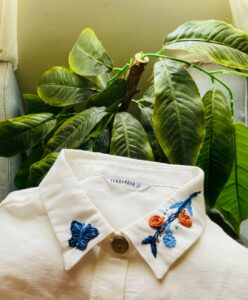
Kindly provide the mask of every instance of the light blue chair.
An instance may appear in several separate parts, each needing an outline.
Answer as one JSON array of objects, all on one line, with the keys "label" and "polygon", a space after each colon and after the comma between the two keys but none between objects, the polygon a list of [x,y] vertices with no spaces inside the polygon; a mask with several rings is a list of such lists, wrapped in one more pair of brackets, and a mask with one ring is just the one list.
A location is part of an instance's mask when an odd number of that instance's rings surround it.
[{"label": "light blue chair", "polygon": [[[16,117],[22,115],[24,112],[24,108],[19,89],[15,76],[13,69],[12,64],[4,62],[0,62],[0,121],[10,118]],[[15,187],[13,183],[13,179],[15,175],[17,169],[20,163],[20,155],[12,158],[6,158],[0,157],[0,202],[6,197],[9,192],[15,190]]]}]

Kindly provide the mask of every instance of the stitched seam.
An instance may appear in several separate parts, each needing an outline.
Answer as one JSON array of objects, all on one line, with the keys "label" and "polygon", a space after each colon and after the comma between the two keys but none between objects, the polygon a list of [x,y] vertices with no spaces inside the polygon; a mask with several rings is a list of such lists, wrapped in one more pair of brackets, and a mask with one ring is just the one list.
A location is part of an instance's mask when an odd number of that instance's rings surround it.
[{"label": "stitched seam", "polygon": [[130,258],[131,254],[129,254],[128,260],[127,264],[125,277],[124,281],[122,294],[123,296],[123,300],[125,300],[125,296],[126,286],[128,274],[129,266],[130,262]]}]

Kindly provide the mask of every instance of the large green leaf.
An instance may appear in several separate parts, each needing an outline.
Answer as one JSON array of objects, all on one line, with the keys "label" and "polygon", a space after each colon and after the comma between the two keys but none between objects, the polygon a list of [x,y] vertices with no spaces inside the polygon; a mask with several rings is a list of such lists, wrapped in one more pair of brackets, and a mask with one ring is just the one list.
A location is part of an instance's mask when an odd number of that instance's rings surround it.
[{"label": "large green leaf", "polygon": [[32,94],[23,94],[23,98],[25,101],[25,102],[27,109],[28,114],[41,113],[46,112],[50,112],[54,114],[57,114],[61,109],[62,108],[58,107],[51,106],[44,102],[38,95]]},{"label": "large green leaf", "polygon": [[204,122],[204,108],[197,86],[187,71],[178,63],[167,60],[161,60],[154,65],[154,78],[155,100],[153,122],[156,135],[159,142],[168,159],[172,163],[179,164],[194,165],[198,156],[205,131]]},{"label": "large green leaf", "polygon": [[164,162],[168,163],[168,158],[167,160],[166,156],[161,148],[161,147],[158,142],[157,138],[154,131],[154,127],[152,118],[153,116],[153,109],[150,107],[146,107],[140,106],[140,113],[141,111],[140,119],[141,123],[143,126],[147,134],[149,142],[152,148],[154,155],[154,157],[155,161]]},{"label": "large green leaf", "polygon": [[81,145],[80,148],[81,149],[89,151],[105,153],[108,153],[110,145],[110,134],[108,129],[104,129],[101,134],[94,138],[91,138]]},{"label": "large green leaf", "polygon": [[242,221],[248,218],[248,155],[248,127],[237,123],[234,124],[235,132],[235,157],[233,166],[231,174],[220,195],[217,200],[215,207],[223,214],[225,218],[233,227],[238,234],[239,232],[239,226]]},{"label": "large green leaf", "polygon": [[28,187],[28,183],[27,183],[29,175],[29,169],[31,165],[40,160],[43,152],[43,146],[41,145],[36,145],[38,146],[34,147],[29,155],[21,164],[15,176],[14,181],[16,187],[21,188],[26,188]]},{"label": "large green leaf", "polygon": [[53,152],[44,157],[43,159],[31,165],[31,166],[29,170],[29,175],[27,183],[29,187],[37,186],[38,185],[49,170],[57,158],[59,154],[58,152]]},{"label": "large green leaf", "polygon": [[231,115],[227,102],[223,93],[219,90],[214,89],[206,93],[203,98],[203,102],[205,107],[205,119],[206,133],[199,157],[198,158],[197,165],[203,169],[205,173],[205,186],[204,188],[205,196],[208,206],[213,207],[223,187],[230,175],[232,168],[234,157],[234,133]]},{"label": "large green leaf", "polygon": [[86,78],[79,76],[68,69],[63,67],[53,67],[45,72],[39,81],[37,85],[37,91],[39,96],[42,100],[50,105],[55,106],[64,106],[73,105],[77,103],[84,102],[86,103],[93,94],[96,93],[96,87],[94,83]]},{"label": "large green leaf", "polygon": [[111,72],[109,73],[104,73],[100,75],[97,75],[96,80],[97,86],[101,89],[106,89],[109,81],[110,81],[113,76],[111,73]]},{"label": "large green leaf", "polygon": [[219,64],[235,68],[244,69],[248,70],[248,34],[222,21],[212,20],[208,20],[206,21],[189,21],[179,27],[165,38],[164,43],[164,47],[168,49],[183,49],[196,54],[204,54]]},{"label": "large green leaf", "polygon": [[50,139],[48,142],[44,151],[44,156],[51,152],[57,152],[64,148],[78,148],[87,137],[94,128],[102,119],[107,113],[105,110],[105,107],[98,107],[100,108],[93,107],[82,112],[70,118],[61,125]]},{"label": "large green leaf", "polygon": [[33,147],[42,141],[46,136],[54,127],[56,125],[56,121],[53,114],[49,113],[42,113],[38,114],[32,114],[10,119],[0,122],[0,156],[12,156],[25,151],[28,149]]},{"label": "large green leaf", "polygon": [[92,29],[87,28],[82,31],[79,37],[72,49],[69,55],[69,64],[71,69],[76,73],[82,76],[93,76],[100,75],[104,73],[108,72],[113,68],[113,63],[106,51],[103,47],[101,43]]},{"label": "large green leaf", "polygon": [[149,106],[153,106],[155,101],[154,89],[154,85],[152,85],[154,84],[150,85],[143,95],[143,96],[140,100],[139,98],[139,102],[144,103],[147,105],[148,104]]},{"label": "large green leaf", "polygon": [[121,102],[127,91],[127,83],[125,79],[118,79],[114,81],[113,81],[107,88],[99,92],[93,96],[90,100],[88,104],[88,106],[104,106],[108,107],[112,105],[118,101]]},{"label": "large green leaf", "polygon": [[144,129],[140,122],[130,114],[126,112],[116,113],[113,125],[111,142],[110,149],[110,153],[114,155],[124,156],[138,159],[149,160],[153,160],[153,153],[146,134]]}]

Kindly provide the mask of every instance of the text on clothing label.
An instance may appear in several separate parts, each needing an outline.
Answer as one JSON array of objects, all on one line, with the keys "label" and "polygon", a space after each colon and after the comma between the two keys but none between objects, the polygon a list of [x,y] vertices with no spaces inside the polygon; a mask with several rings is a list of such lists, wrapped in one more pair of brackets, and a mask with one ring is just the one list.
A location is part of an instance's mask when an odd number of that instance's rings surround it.
[{"label": "text on clothing label", "polygon": [[130,178],[121,177],[117,176],[106,176],[106,180],[110,183],[115,185],[124,186],[131,189],[139,190],[143,189],[146,185],[140,182]]}]

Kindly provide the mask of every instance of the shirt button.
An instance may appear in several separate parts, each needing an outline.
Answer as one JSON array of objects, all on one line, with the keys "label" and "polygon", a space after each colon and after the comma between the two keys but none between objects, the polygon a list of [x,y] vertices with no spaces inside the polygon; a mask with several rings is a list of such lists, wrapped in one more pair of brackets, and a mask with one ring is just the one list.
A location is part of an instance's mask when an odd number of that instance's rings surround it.
[{"label": "shirt button", "polygon": [[113,250],[117,253],[122,254],[126,253],[129,248],[129,244],[127,240],[124,236],[120,235],[116,235],[112,238],[111,245]]}]

